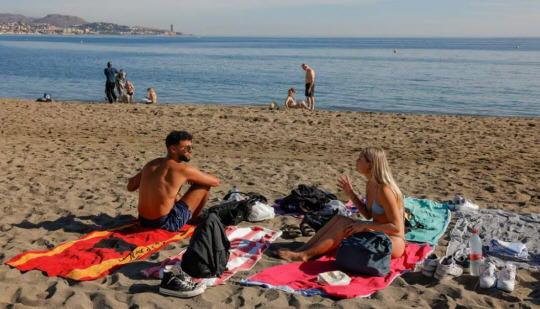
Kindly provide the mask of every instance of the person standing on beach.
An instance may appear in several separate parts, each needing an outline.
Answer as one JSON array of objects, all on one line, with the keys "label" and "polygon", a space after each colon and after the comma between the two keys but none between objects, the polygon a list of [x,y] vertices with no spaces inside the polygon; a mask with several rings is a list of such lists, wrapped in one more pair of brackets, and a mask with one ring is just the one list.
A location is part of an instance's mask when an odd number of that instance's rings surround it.
[{"label": "person standing on beach", "polygon": [[127,102],[127,98],[125,88],[125,79],[126,75],[127,75],[123,69],[121,69],[116,76],[115,81],[116,85],[116,89],[118,93],[118,97],[120,102]]},{"label": "person standing on beach", "polygon": [[117,102],[116,101],[117,97],[115,93],[114,93],[116,76],[119,72],[114,68],[112,67],[112,63],[108,61],[107,66],[107,67],[104,71],[106,78],[105,92],[109,103]]},{"label": "person standing on beach", "polygon": [[[165,139],[167,150],[167,157],[157,158],[147,163],[142,170],[129,180],[127,190],[131,192],[139,189],[139,198],[138,209],[140,226],[145,227],[163,229],[169,231],[179,231],[189,220],[198,218],[202,211],[209,197],[210,188],[220,185],[220,180],[209,174],[203,172],[191,165],[184,163],[190,161],[193,155],[192,135],[185,131],[172,131]],[[184,195],[180,196],[179,191],[186,182],[191,186]]]},{"label": "person standing on beach", "polygon": [[315,73],[313,69],[309,67],[306,63],[302,63],[302,68],[306,71],[305,80],[305,94],[307,101],[307,105],[309,109],[314,110],[315,101],[314,98],[314,92],[315,84],[314,86]]}]

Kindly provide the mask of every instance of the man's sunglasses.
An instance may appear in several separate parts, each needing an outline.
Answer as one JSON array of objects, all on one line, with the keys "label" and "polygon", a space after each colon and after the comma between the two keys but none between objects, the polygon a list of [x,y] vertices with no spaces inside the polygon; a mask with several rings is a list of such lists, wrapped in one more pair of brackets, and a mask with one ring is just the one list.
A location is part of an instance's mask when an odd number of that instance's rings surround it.
[{"label": "man's sunglasses", "polygon": [[186,146],[176,146],[179,147],[181,149],[183,148],[184,149],[188,152],[190,152],[194,150],[193,146],[192,145],[188,145]]}]

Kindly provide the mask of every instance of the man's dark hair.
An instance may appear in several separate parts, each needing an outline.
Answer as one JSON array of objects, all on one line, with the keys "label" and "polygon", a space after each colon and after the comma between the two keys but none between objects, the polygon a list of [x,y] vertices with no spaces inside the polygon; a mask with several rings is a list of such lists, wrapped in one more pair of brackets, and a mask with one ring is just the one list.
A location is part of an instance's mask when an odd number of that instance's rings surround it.
[{"label": "man's dark hair", "polygon": [[111,67],[112,65],[111,61],[110,63],[109,61],[107,64],[107,67]]},{"label": "man's dark hair", "polygon": [[193,137],[191,134],[185,131],[172,131],[166,138],[165,143],[166,141],[166,147],[172,146],[173,145],[177,145],[182,141],[192,141]]}]

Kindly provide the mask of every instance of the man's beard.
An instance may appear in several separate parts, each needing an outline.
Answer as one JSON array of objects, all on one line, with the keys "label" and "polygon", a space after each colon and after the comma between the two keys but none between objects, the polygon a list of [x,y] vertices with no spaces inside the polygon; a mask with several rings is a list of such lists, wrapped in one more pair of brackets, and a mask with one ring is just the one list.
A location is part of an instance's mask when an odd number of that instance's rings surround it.
[{"label": "man's beard", "polygon": [[181,162],[189,162],[190,160],[189,158],[184,155],[178,155],[178,160]]}]

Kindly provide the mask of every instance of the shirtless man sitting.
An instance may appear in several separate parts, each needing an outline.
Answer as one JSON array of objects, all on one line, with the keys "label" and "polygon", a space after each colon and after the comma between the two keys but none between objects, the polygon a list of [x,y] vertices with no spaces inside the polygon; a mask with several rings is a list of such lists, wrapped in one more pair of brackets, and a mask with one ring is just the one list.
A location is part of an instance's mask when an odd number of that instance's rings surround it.
[{"label": "shirtless man sitting", "polygon": [[[131,192],[139,189],[139,201],[138,206],[139,220],[142,227],[157,228],[169,231],[178,231],[191,219],[196,219],[201,213],[209,197],[209,188],[217,186],[221,183],[217,178],[183,162],[189,162],[193,155],[192,135],[184,131],[173,131],[166,137],[167,157],[157,158],[147,163],[142,170],[129,180],[127,190]],[[179,191],[186,182],[192,185],[183,196],[179,196]]]}]

